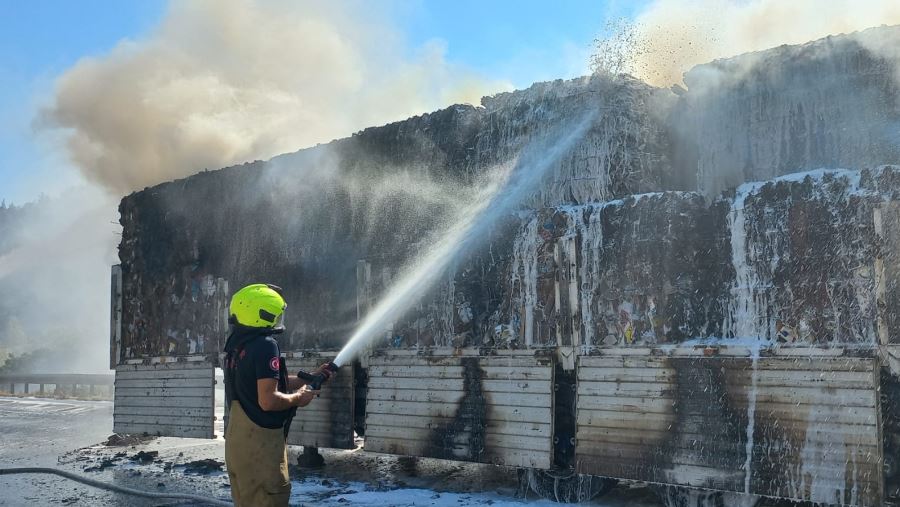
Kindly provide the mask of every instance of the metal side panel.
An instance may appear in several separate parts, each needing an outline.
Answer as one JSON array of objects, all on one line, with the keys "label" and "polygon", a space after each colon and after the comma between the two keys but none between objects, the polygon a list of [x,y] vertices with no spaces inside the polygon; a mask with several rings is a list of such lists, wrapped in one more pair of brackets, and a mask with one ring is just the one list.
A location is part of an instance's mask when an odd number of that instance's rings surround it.
[{"label": "metal side panel", "polygon": [[192,361],[188,362],[169,362],[145,365],[129,364],[116,366],[114,396],[114,431],[118,433],[197,438],[214,438],[214,365],[208,361]]},{"label": "metal side panel", "polygon": [[552,405],[553,365],[549,359],[525,356],[509,357],[384,355],[370,358],[366,414],[365,451],[546,469],[551,465],[553,449]]},{"label": "metal side panel", "polygon": [[[289,445],[295,445],[343,449],[355,449],[354,436],[354,370],[351,366],[341,369],[322,389],[320,397],[312,401],[309,405],[298,409],[292,423],[288,439]],[[295,374],[298,369],[311,371],[329,359],[319,358],[290,358],[286,360],[289,374]]]},{"label": "metal side panel", "polygon": [[748,357],[580,357],[578,371],[576,468],[579,473],[739,492],[833,504],[858,505],[880,505],[882,493],[882,454],[880,438],[877,363],[874,359],[838,357],[759,358],[756,365]]},{"label": "metal side panel", "polygon": [[122,319],[122,272],[121,265],[112,265],[111,270],[110,311],[110,369],[115,369],[121,358],[121,341]]}]

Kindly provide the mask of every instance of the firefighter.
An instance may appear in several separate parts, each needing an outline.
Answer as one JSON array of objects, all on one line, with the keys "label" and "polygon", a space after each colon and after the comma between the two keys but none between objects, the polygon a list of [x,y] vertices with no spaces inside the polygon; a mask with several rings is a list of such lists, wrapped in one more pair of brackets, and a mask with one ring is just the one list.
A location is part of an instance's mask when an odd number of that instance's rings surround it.
[{"label": "firefighter", "polygon": [[[232,329],[225,346],[226,423],[225,459],[231,486],[232,497],[236,506],[268,507],[287,506],[291,488],[288,472],[286,439],[288,426],[296,408],[308,405],[318,392],[311,389],[301,377],[308,378],[309,374],[302,372],[296,377],[288,377],[274,336],[284,331],[281,322],[286,305],[278,287],[264,284],[254,284],[243,288],[232,296],[229,310]],[[319,368],[318,372],[326,378],[332,373],[326,368]]]}]

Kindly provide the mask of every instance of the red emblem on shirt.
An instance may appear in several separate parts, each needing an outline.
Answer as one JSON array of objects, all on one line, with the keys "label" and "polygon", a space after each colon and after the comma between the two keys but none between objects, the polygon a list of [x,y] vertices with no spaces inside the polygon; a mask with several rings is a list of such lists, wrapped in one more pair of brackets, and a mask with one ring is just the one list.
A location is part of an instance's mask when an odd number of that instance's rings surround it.
[{"label": "red emblem on shirt", "polygon": [[273,357],[270,361],[270,368],[274,371],[279,371],[279,358],[277,357]]}]

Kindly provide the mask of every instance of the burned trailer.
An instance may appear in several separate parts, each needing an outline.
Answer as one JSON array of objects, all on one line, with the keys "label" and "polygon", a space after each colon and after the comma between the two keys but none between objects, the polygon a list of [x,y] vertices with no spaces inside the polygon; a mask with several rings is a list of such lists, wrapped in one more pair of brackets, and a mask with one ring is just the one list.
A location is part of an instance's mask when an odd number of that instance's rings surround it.
[{"label": "burned trailer", "polygon": [[[207,172],[133,193],[120,203],[123,234],[113,278],[111,364],[116,370],[115,430],[177,436],[213,436],[213,374],[227,331],[227,303],[232,291],[254,281],[274,282],[286,289],[286,333],[278,339],[292,369],[333,359],[360,321],[379,307],[404,269],[427,253],[491,172],[516,160],[530,145],[571,125],[586,110],[597,111],[583,136],[557,157],[520,208],[493,221],[481,241],[384,330],[293,424],[289,444],[352,449],[356,433],[367,451],[513,466],[536,491],[551,483],[564,500],[578,500],[604,491],[616,478],[705,491],[704,495],[786,498],[835,505],[880,505],[896,496],[900,486],[895,457],[900,446],[900,352],[896,351],[900,241],[900,167],[896,140],[900,137],[896,44],[900,29],[884,28],[702,65],[686,76],[690,89],[680,95],[625,77],[600,76],[548,83],[483,99],[482,107],[456,106],[267,161]],[[812,68],[825,79],[806,79]]]}]

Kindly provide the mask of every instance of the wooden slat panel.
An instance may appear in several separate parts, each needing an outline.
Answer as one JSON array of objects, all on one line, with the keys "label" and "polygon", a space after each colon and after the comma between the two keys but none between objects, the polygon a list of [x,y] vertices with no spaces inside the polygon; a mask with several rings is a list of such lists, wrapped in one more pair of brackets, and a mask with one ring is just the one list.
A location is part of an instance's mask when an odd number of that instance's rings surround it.
[{"label": "wooden slat panel", "polygon": [[[367,399],[374,401],[400,401],[411,402],[444,403],[457,404],[462,396],[462,392],[454,391],[400,390],[390,390],[386,389],[375,391],[369,394]],[[550,394],[535,394],[497,393],[493,394],[485,393],[492,403],[496,400],[507,405],[522,407],[548,407],[552,402]]]},{"label": "wooden slat panel", "polygon": [[[552,426],[549,421],[540,423],[527,423],[492,420],[488,420],[484,423],[485,432],[499,432],[522,435],[539,435],[548,438],[552,437]],[[402,416],[403,428],[422,428],[434,430],[445,427],[453,422],[454,418],[443,418],[431,416]],[[367,414],[367,426],[397,427],[397,415]]]},{"label": "wooden slat panel", "polygon": [[[671,439],[675,425],[668,429],[648,428],[646,424],[639,425],[623,423],[618,423],[614,421],[604,426],[592,426],[578,429],[578,441],[593,442],[597,445],[590,445],[582,451],[587,454],[594,452],[592,448],[607,442],[632,441],[638,436],[646,445],[659,445],[663,442]],[[819,443],[826,444],[834,442],[836,438],[842,438],[845,445],[850,445],[860,448],[880,448],[880,444],[868,433],[863,430],[856,433],[849,433],[843,429],[836,431],[813,429],[806,432],[805,439],[812,443]],[[682,440],[667,445],[673,448],[684,448],[687,442],[698,441],[707,443],[708,435],[698,431],[683,431],[678,433]]]},{"label": "wooden slat panel", "polygon": [[118,396],[125,397],[205,397],[214,386],[210,381],[208,387],[181,387],[176,384],[174,387],[152,388],[154,387],[120,387],[116,386],[115,391]]},{"label": "wooden slat panel", "polygon": [[195,370],[199,374],[208,372],[207,367],[211,364],[207,361],[202,360],[182,361],[175,360],[169,361],[152,362],[152,364],[121,364],[116,367],[116,373],[122,372],[126,374],[131,373],[136,374],[142,372],[170,372],[191,370]]},{"label": "wooden slat panel", "polygon": [[880,504],[882,473],[881,445],[878,428],[879,407],[876,361],[867,358],[823,357],[760,358],[755,366],[750,358],[598,356],[579,359],[578,379],[576,469],[582,473],[744,492],[803,500],[833,502],[836,494],[846,501],[856,494],[860,504]]},{"label": "wooden slat panel", "polygon": [[114,393],[114,431],[118,433],[147,434],[162,436],[201,438],[214,438],[214,368],[210,362],[174,362],[145,365],[117,365]]},{"label": "wooden slat panel", "polygon": [[[660,469],[665,470],[673,477],[678,477],[683,467],[690,468],[700,466],[714,470],[712,477],[726,475],[733,477],[740,484],[744,485],[745,473],[737,474],[730,472],[731,462],[744,460],[740,452],[724,452],[720,449],[705,449],[701,451],[681,449],[674,456],[658,452],[641,455],[633,454],[634,450],[624,448],[588,456],[581,456],[580,459],[611,462],[621,464],[642,465],[656,461],[666,462],[666,466]],[[830,481],[837,479],[843,480],[846,474],[847,462],[839,459],[827,460],[828,454],[813,455],[811,459],[822,459],[817,465],[805,467],[804,474],[815,475],[817,481],[822,480]],[[869,482],[880,471],[880,466],[874,463],[863,463],[854,465],[854,473],[858,478],[857,483]],[[766,482],[781,483],[784,478],[776,477],[775,479],[767,478],[765,474],[756,473],[761,486]],[[752,468],[760,469],[773,464],[769,462],[756,460],[751,463]],[[742,492],[744,486],[739,486],[735,491]],[[702,484],[692,483],[691,486],[701,486]]]},{"label": "wooden slat panel", "polygon": [[[518,428],[508,425],[494,425],[484,428],[486,437],[495,441],[509,441],[505,439],[522,439],[530,442],[529,446],[521,448],[532,448],[538,450],[546,450],[550,448],[551,441],[546,438],[549,434],[549,423],[547,431],[540,428],[517,432]],[[371,424],[372,428],[378,428],[377,433],[386,437],[399,438],[415,438],[426,441],[430,436],[432,428],[424,427],[402,427],[386,424]]]},{"label": "wooden slat panel", "polygon": [[[818,385],[839,386],[843,388],[858,388],[859,384],[864,384],[870,381],[868,372],[842,371],[816,372],[805,370],[790,371],[774,370],[766,370],[772,372],[771,376],[767,375],[762,380],[770,385],[791,387],[796,385],[797,380]],[[581,376],[585,381],[606,382],[671,382],[675,377],[675,372],[661,367],[651,368],[629,368],[586,368]],[[732,373],[736,380],[741,374],[749,385],[752,375],[752,371],[745,371]]]},{"label": "wooden slat panel", "polygon": [[144,434],[164,436],[175,436],[183,438],[212,438],[208,429],[206,426],[166,425],[161,425],[157,424],[151,425],[125,424],[114,424],[113,430],[115,433]]},{"label": "wooden slat panel", "polygon": [[[448,366],[436,367],[432,366],[393,365],[389,366],[371,366],[369,370],[371,377],[434,378],[444,378],[457,379],[462,378],[464,371],[462,366]],[[550,380],[551,373],[549,369],[543,368],[535,370],[520,366],[513,367],[503,366],[494,367],[486,366],[483,370],[483,379],[488,380]]]},{"label": "wooden slat panel", "polygon": [[[871,386],[871,374],[860,372],[841,372],[842,375],[832,377],[833,373],[824,374],[816,376],[810,372],[799,371],[793,372],[779,372],[771,370],[766,370],[767,374],[757,377],[757,386],[773,388],[795,388],[801,382],[805,389],[812,389],[831,388],[845,390],[851,390],[855,389],[868,390]],[[651,378],[623,378],[619,380],[596,380],[585,376],[585,381],[579,384],[579,388],[589,387],[601,391],[613,388],[624,389],[631,387],[638,387],[643,388],[652,387],[664,389],[671,387],[672,375],[664,378],[655,379]],[[752,372],[735,372],[729,375],[736,383],[745,383],[749,385],[752,380]],[[768,375],[769,371],[777,375]],[[804,379],[804,375],[812,378]]]},{"label": "wooden slat panel", "polygon": [[[298,409],[292,423],[288,439],[288,444],[328,448],[351,449],[355,447],[354,436],[354,387],[355,381],[353,367],[349,366],[340,369],[337,373],[322,389],[320,396],[312,401],[309,405]],[[304,358],[288,358],[287,369],[292,376],[300,369],[311,371],[327,361],[332,360],[334,356],[321,356]]]},{"label": "wooden slat panel", "polygon": [[541,468],[549,468],[552,458],[552,367],[549,361],[526,356],[510,357],[427,357],[386,355],[373,358],[370,362],[366,414],[366,450],[380,452]]},{"label": "wooden slat panel", "polygon": [[[439,390],[448,391],[461,390],[461,379],[415,379],[370,377],[368,385],[369,389],[415,389],[435,391]],[[495,393],[501,392],[512,393],[551,393],[550,381],[485,380],[481,382],[484,392]]]},{"label": "wooden slat panel", "polygon": [[[705,459],[716,458],[727,460],[736,458],[745,460],[746,445],[740,442],[728,442],[710,443],[699,438],[694,440],[686,440],[679,443],[677,456],[671,457],[674,462],[691,465],[699,463],[710,464]],[[642,453],[648,456],[657,456],[663,458],[670,458],[666,455],[671,452],[671,448],[656,447],[648,449],[641,443],[634,442],[630,443],[608,443],[603,446],[593,447],[591,456],[604,457],[612,457],[626,459],[638,459]],[[809,466],[822,470],[840,468],[842,473],[847,463],[845,458],[832,450],[824,447],[817,449],[811,449],[807,456],[815,459],[815,463]],[[766,443],[752,445],[754,459],[752,463],[759,463],[767,461],[768,447]],[[861,455],[867,458],[856,463],[857,467],[868,467],[874,469],[877,465],[874,460],[875,446],[871,446]],[[690,459],[701,455],[704,459]]]},{"label": "wooden slat panel", "polygon": [[204,396],[182,397],[160,396],[132,396],[128,397],[121,397],[115,400],[115,407],[149,407],[172,408],[195,408],[207,406],[208,397]]},{"label": "wooden slat panel", "polygon": [[163,413],[152,415],[141,415],[123,414],[119,413],[114,415],[118,423],[123,425],[136,424],[150,424],[154,425],[165,424],[171,424],[202,427],[211,419],[208,415],[191,416],[180,414],[174,416],[170,413]]},{"label": "wooden slat panel", "polygon": [[[830,358],[811,357],[773,358],[766,357],[760,360],[757,366],[757,370],[799,371],[810,371],[818,375],[824,372],[838,371],[847,372],[866,372],[871,370],[871,359],[846,357]],[[581,356],[579,360],[579,368],[591,369],[596,368],[670,368],[670,362],[672,358],[662,357],[616,356]],[[709,360],[734,361],[737,369],[749,370],[751,359],[747,358],[736,359],[712,357],[708,358],[694,358],[698,360]]]},{"label": "wooden slat panel", "polygon": [[[382,401],[367,401],[367,414],[395,414],[401,416],[423,416],[453,418],[458,410],[458,406],[446,404],[442,405],[430,403]],[[489,419],[516,422],[544,422],[549,420],[547,407],[521,407],[501,405],[491,405]]]},{"label": "wooden slat panel", "polygon": [[673,411],[674,403],[673,399],[660,398],[656,399],[648,398],[631,398],[632,402],[625,399],[618,401],[614,399],[594,397],[584,397],[578,408],[589,410],[595,410],[612,411],[625,414],[657,414],[662,415],[669,414]]},{"label": "wooden slat panel", "polygon": [[[877,396],[873,386],[869,390],[851,389],[818,388],[814,387],[776,388],[762,386],[758,387],[758,391],[755,395],[756,402],[791,403],[801,405],[820,405],[844,407],[848,406],[864,408],[874,408],[877,401]],[[747,384],[731,385],[733,395],[733,399],[746,402],[750,395],[745,388]]]},{"label": "wooden slat panel", "polygon": [[[525,450],[540,452],[549,452],[551,448],[551,440],[541,435],[527,436],[512,434],[506,434],[502,432],[485,432],[485,443],[492,448],[499,448]],[[382,438],[405,440],[429,441],[433,435],[431,430],[423,428],[407,428],[392,426],[373,426],[366,428]]]},{"label": "wooden slat panel", "polygon": [[194,378],[181,378],[175,379],[171,378],[165,379],[153,379],[149,378],[143,379],[116,379],[115,384],[116,388],[151,388],[200,387],[206,388],[210,383],[216,381],[207,377],[196,377]]},{"label": "wooden slat panel", "polygon": [[306,420],[301,420],[295,421],[296,427],[292,424],[292,431],[295,429],[304,432],[315,432],[331,434],[334,425],[325,420],[316,420],[308,419]]},{"label": "wooden slat panel", "polygon": [[[116,405],[114,408],[114,415],[156,415],[162,413],[168,413],[173,412],[173,409],[159,406],[138,406]],[[175,410],[178,416],[193,417],[212,417],[214,414],[214,409],[211,407],[183,407]]]},{"label": "wooden slat panel", "polygon": [[[377,448],[379,452],[391,454],[423,456],[439,456],[443,459],[448,459],[460,461],[471,461],[469,451],[465,446],[448,449],[440,446],[422,445],[419,441],[403,439],[395,439],[378,436],[370,436],[366,435],[366,447]],[[481,462],[507,466],[546,469],[550,468],[550,453],[494,447],[482,455]]]},{"label": "wooden slat panel", "polygon": [[549,360],[545,358],[535,358],[532,353],[528,356],[459,356],[453,355],[441,356],[433,355],[427,356],[396,354],[391,354],[373,356],[368,360],[369,367],[384,366],[392,367],[396,366],[431,367],[458,367],[462,358],[471,357],[478,360],[485,368],[500,368],[504,367],[527,368],[538,366],[549,366]]},{"label": "wooden slat panel", "polygon": [[[147,380],[182,379],[212,378],[205,370],[194,368],[192,369],[183,369],[175,370],[167,369],[154,372],[145,370],[137,371],[116,371],[116,381]],[[129,365],[123,365],[118,368],[122,368]]]}]

